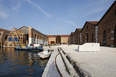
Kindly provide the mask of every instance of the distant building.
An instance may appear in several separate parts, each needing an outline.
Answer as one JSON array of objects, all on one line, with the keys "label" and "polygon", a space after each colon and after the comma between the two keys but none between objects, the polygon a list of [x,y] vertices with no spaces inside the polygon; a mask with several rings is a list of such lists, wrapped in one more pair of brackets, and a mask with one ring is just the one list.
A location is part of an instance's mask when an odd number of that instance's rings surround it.
[{"label": "distant building", "polygon": [[19,29],[13,28],[12,27],[11,31],[5,30],[4,29],[0,29],[0,33],[2,31],[4,31],[3,38],[2,39],[3,43],[2,41],[3,45],[2,43],[3,47],[16,47],[17,45],[21,45],[36,44],[40,44],[47,45],[48,43],[48,37],[44,34],[43,34],[35,29],[31,27],[28,27],[24,26]]},{"label": "distant building", "polygon": [[70,44],[74,44],[74,32],[71,32],[70,39]]},{"label": "distant building", "polygon": [[73,37],[74,35],[74,44],[81,44],[80,41],[80,35],[82,28],[77,28],[75,31]]},{"label": "distant building", "polygon": [[27,42],[30,44],[40,44],[47,45],[48,43],[48,37],[44,34],[31,27],[28,27],[24,26],[19,29],[22,30],[24,34],[25,33],[27,35],[27,39],[25,39],[29,41]]},{"label": "distant building", "polygon": [[[0,47],[2,42],[2,46],[3,45],[8,36],[10,32],[9,30],[1,29],[0,27],[0,41],[3,41],[1,42],[0,43]],[[1,39],[1,34],[3,30],[3,35]]]},{"label": "distant building", "polygon": [[94,42],[96,42],[95,33],[95,29],[97,25],[98,21],[87,21],[83,27],[81,31],[81,38],[82,42],[81,43],[83,44],[89,42],[91,43],[92,42],[96,43]]},{"label": "distant building", "polygon": [[78,41],[77,35],[78,36],[80,36],[80,44],[83,44],[89,42],[93,42],[100,43],[100,45],[105,46],[107,46],[116,47],[116,1],[114,1],[114,2],[103,16],[100,20],[101,21],[87,21],[84,25],[81,31],[80,30],[80,34],[76,32],[77,28],[74,33],[72,32],[71,31],[71,36],[68,38],[70,39],[69,42],[71,44],[79,44]]},{"label": "distant building", "polygon": [[69,35],[47,35],[48,39],[48,43],[51,44],[58,44],[62,43],[67,44],[68,42],[68,38],[71,36]]}]

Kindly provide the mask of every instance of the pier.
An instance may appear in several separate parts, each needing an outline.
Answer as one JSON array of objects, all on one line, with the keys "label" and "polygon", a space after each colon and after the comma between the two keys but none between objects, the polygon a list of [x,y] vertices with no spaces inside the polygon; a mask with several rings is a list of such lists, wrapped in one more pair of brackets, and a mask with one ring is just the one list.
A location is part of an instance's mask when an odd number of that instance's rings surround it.
[{"label": "pier", "polygon": [[[115,61],[116,57],[116,48],[110,47],[106,47],[100,46],[100,51],[98,52],[78,52],[78,45],[69,45],[71,46],[65,45],[60,45],[62,46],[51,46],[51,48],[56,50],[51,56],[46,67],[42,76],[43,77],[54,77],[53,74],[56,74],[55,76],[55,77],[59,77],[61,72],[63,77],[115,77],[116,75],[116,69],[115,71],[116,67],[116,59]],[[58,55],[58,47],[62,48],[61,49],[59,53],[60,55],[58,56],[56,60],[58,68],[60,72],[60,73],[58,71],[56,72],[53,70],[52,69],[53,65],[48,63],[51,62],[51,63],[54,62],[55,64],[55,57],[53,59],[53,55],[54,56]],[[46,71],[47,68],[51,68],[51,70],[48,70]],[[57,53],[56,55],[54,55],[54,54],[56,51]],[[57,75],[58,73],[60,74],[58,75]],[[70,71],[75,71],[73,72]],[[56,68],[55,70],[57,70]]]}]

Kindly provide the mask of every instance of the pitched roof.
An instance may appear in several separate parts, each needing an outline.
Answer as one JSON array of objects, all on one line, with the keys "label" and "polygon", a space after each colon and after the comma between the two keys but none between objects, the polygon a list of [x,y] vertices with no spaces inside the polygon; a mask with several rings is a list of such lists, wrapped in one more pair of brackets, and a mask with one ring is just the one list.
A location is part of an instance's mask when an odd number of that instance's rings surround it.
[{"label": "pitched roof", "polygon": [[100,21],[86,21],[81,31],[82,32],[84,28],[87,23],[94,25],[92,26],[97,26],[97,23]]},{"label": "pitched roof", "polygon": [[75,32],[76,30],[80,31],[83,29],[81,28],[76,28]]},{"label": "pitched roof", "polygon": [[26,27],[27,28],[29,27],[23,26],[20,28],[19,29]]},{"label": "pitched roof", "polygon": [[86,21],[89,23],[96,26],[99,21]]},{"label": "pitched roof", "polygon": [[74,35],[75,32],[71,32],[70,38],[72,35]]},{"label": "pitched roof", "polygon": [[70,35],[60,35],[60,37],[70,37]]},{"label": "pitched roof", "polygon": [[58,36],[63,37],[70,37],[70,35],[47,35],[47,37],[54,37]]},{"label": "pitched roof", "polygon": [[113,2],[113,3],[103,16],[99,21],[97,25],[101,22],[108,13],[113,7],[114,6],[116,5],[116,0]]},{"label": "pitched roof", "polygon": [[0,28],[0,31],[9,32],[11,31]]}]

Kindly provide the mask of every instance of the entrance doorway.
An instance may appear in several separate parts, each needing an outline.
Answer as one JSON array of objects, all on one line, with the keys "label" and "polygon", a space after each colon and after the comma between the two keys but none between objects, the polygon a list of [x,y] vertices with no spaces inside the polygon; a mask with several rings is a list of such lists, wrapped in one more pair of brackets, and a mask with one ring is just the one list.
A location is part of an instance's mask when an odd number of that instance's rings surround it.
[{"label": "entrance doorway", "polygon": [[60,36],[56,36],[56,44],[60,44],[61,42],[61,37]]},{"label": "entrance doorway", "polygon": [[114,33],[114,47],[116,47],[116,28],[115,26]]}]

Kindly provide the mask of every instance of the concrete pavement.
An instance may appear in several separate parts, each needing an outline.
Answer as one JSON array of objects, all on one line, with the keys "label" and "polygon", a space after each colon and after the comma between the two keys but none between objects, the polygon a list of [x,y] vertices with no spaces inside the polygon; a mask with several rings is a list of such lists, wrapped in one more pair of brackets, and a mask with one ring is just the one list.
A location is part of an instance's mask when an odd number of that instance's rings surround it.
[{"label": "concrete pavement", "polygon": [[[58,47],[61,47],[63,49],[66,54],[67,52],[67,54],[71,60],[74,60],[79,67],[80,68],[82,68],[80,69],[87,71],[84,73],[88,73],[90,75],[88,76],[95,77],[116,77],[116,48],[109,47],[105,47],[101,46],[100,48],[100,52],[79,52],[77,51],[78,45],[68,45],[70,46],[66,45],[62,45],[60,46],[51,46],[52,49],[57,50]],[[63,67],[62,66],[62,63],[59,63],[61,59],[60,56],[57,61],[59,64],[57,64],[61,66],[59,68]],[[59,75],[57,76],[56,74],[55,77],[59,77]],[[51,73],[54,72],[55,74],[54,70],[52,71],[51,72]],[[50,71],[49,68],[48,71]],[[49,77],[51,76],[46,76]],[[52,64],[51,66],[53,66]],[[43,77],[45,77],[44,75]]]},{"label": "concrete pavement", "polygon": [[67,53],[68,53],[68,54],[71,58],[77,62],[80,67],[90,73],[92,77],[116,77],[116,48],[109,47],[105,47],[101,46],[100,48],[100,52],[77,52],[78,45],[69,45],[71,46],[64,45],[63,47],[62,45],[62,49]]}]

